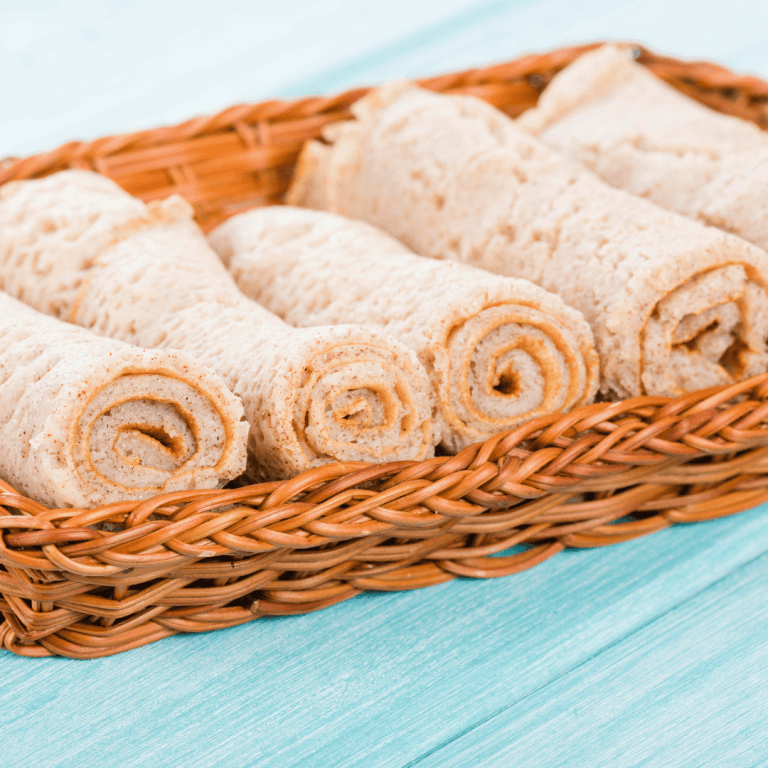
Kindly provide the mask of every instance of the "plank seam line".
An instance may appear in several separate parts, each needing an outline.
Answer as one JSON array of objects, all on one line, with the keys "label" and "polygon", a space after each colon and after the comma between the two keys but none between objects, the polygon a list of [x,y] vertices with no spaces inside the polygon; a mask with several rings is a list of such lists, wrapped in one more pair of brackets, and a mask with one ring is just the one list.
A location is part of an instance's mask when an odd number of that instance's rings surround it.
[{"label": "plank seam line", "polygon": [[642,630],[652,625],[670,613],[676,611],[690,601],[729,578],[734,574],[768,555],[768,549],[764,549],[761,553],[746,561],[709,584],[694,592],[684,599],[672,605],[658,615],[640,624],[632,630],[601,647],[576,664],[568,668],[530,691],[515,701],[503,706],[463,729],[459,732],[402,766],[402,768],[415,768],[425,760],[441,751],[455,742],[536,694],[543,690],[555,682],[577,670],[605,652],[625,641]]}]

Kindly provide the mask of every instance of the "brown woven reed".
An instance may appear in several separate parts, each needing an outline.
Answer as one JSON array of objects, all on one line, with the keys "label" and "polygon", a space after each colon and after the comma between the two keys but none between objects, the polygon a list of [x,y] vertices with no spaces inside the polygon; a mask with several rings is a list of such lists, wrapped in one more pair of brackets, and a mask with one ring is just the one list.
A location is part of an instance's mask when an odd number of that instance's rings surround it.
[{"label": "brown woven reed", "polygon": [[[768,500],[768,373],[731,387],[705,390],[675,400],[651,397],[586,406],[569,414],[546,417],[445,458],[380,465],[353,463],[327,465],[286,481],[228,489],[170,493],[145,502],[125,502],[92,510],[44,508],[0,482],[0,646],[22,655],[91,658],[118,653],[179,632],[197,632],[227,627],[265,616],[299,614],[323,608],[367,590],[404,590],[437,584],[459,576],[481,578],[508,575],[538,564],[566,547],[596,547],[638,537],[669,526],[730,515]],[[48,154],[0,162],[0,182],[41,176],[69,167],[96,169],[146,201],[179,192],[195,205],[199,223],[208,229],[236,211],[281,200],[302,142],[317,135],[325,124],[348,115],[349,105],[367,91],[360,89],[334,97],[234,106],[217,115],[162,128],[85,143],[70,143]],[[515,116],[531,105],[553,75],[591,45],[527,57],[510,63],[426,80],[422,84],[437,91],[474,93]],[[717,109],[764,124],[768,122],[768,83],[706,63],[685,63],[655,55],[637,45],[638,60],[676,87]],[[512,554],[493,556],[518,545]]]}]

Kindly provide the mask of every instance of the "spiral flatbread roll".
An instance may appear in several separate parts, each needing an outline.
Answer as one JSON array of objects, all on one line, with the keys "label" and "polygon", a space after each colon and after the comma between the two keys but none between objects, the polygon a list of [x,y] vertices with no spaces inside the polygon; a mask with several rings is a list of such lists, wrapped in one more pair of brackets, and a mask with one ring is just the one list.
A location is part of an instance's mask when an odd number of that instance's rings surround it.
[{"label": "spiral flatbread roll", "polygon": [[591,330],[580,313],[564,305],[560,299],[527,281],[499,277],[467,266],[417,256],[398,241],[372,226],[332,214],[276,205],[235,216],[216,229],[208,238],[231,272],[242,291],[294,326],[309,326],[357,321],[379,326],[415,350],[430,376],[436,395],[443,445],[452,452],[543,414],[570,409],[593,398],[598,382],[598,365]]},{"label": "spiral flatbread roll", "polygon": [[91,507],[129,499],[144,499],[165,491],[198,488],[216,488],[245,471],[247,427],[240,401],[227,390],[222,380],[183,352],[139,349],[117,340],[101,338],[81,328],[50,318],[0,292],[0,440],[0,476],[21,492],[50,506]]},{"label": "spiral flatbread roll", "polygon": [[583,167],[565,159],[526,133],[502,113],[474,97],[437,95],[399,82],[374,93],[354,105],[355,120],[328,127],[325,143],[313,142],[305,146],[288,201],[369,221],[394,235],[418,253],[460,261],[501,274],[526,278],[553,292],[586,316],[595,334],[602,372],[601,391],[610,398],[649,394],[673,395],[715,384],[727,384],[768,368],[768,254],[740,238],[689,220],[604,183]]},{"label": "spiral flatbread roll", "polygon": [[646,198],[668,209],[736,234],[768,250],[768,136],[753,123],[717,112],[680,93],[634,61],[630,48],[610,44],[583,55],[557,75],[543,92],[537,107],[523,114],[517,123],[546,143],[588,166],[609,184]]},{"label": "spiral flatbread roll", "polygon": [[[95,182],[87,172],[71,171],[18,185],[0,200],[0,231],[7,244],[0,277],[36,305],[104,335],[146,347],[183,349],[218,372],[242,400],[251,429],[249,437],[249,472],[253,477],[282,478],[334,460],[382,461],[426,458],[433,455],[435,439],[429,380],[413,352],[383,332],[359,326],[294,329],[241,293],[192,220],[190,206],[179,197],[142,207],[137,218],[136,201],[107,179]],[[28,224],[52,214],[33,203],[41,188],[49,205],[55,200],[53,219],[57,226],[50,231]],[[113,199],[109,223],[101,222],[99,207],[106,192],[126,203],[123,211]],[[59,229],[81,246],[57,253]],[[15,221],[39,235],[33,243],[19,235],[25,231]],[[74,224],[69,217],[69,208],[86,214]],[[40,265],[55,264],[55,268],[41,274]],[[99,234],[111,226],[110,237]]]}]

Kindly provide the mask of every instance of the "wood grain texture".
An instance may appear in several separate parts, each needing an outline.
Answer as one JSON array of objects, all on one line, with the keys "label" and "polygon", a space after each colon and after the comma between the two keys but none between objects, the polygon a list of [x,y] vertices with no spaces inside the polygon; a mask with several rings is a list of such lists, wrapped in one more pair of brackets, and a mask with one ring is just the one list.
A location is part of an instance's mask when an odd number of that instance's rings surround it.
[{"label": "wood grain texture", "polygon": [[[566,552],[524,574],[488,582],[459,581],[415,593],[366,595],[313,615],[264,621],[217,633],[174,637],[121,656],[86,662],[0,656],[0,761],[5,768],[39,766],[487,766],[766,765],[765,603],[768,541],[768,506],[728,519],[678,528],[603,550]],[[65,3],[6,3],[0,11],[0,69],[6,73],[0,154],[46,150],[65,140],[167,123],[238,101],[336,90],[392,77],[450,71],[565,44],[611,37],[642,40],[653,48],[683,57],[717,59],[731,68],[768,76],[767,5],[760,0],[730,2],[589,0],[405,2],[374,5],[345,0],[273,3],[224,0],[212,14],[210,4],[173,2],[151,6],[142,0],[106,5],[87,0],[74,12]]]},{"label": "wood grain texture", "polygon": [[331,92],[396,77],[415,77],[482,65],[569,44],[610,38],[640,40],[653,49],[682,57],[714,59],[735,70],[768,76],[768,52],[760,32],[768,23],[768,5],[761,0],[584,0],[578,3],[556,0],[397,0],[386,3],[359,3],[354,0],[220,0],[213,14],[209,2],[172,0],[159,4],[146,0],[105,3],[95,0],[79,0],[76,13],[62,0],[32,4],[16,0],[6,0],[0,10],[0,71],[11,74],[4,81],[4,118],[0,126],[0,156],[38,153],[68,141],[180,122],[190,116],[213,113],[233,103]]},{"label": "wood grain texture", "polygon": [[710,765],[744,768],[768,764],[768,667],[764,661],[768,647],[768,555],[760,556],[635,632],[447,744],[416,761],[420,768],[457,768],[475,764],[490,768],[513,765],[520,768],[541,766],[674,766],[681,768]]},{"label": "wood grain texture", "polygon": [[[521,575],[492,581],[465,580],[413,593],[364,595],[314,615],[267,620],[213,634],[180,636],[119,656],[87,662],[53,659],[30,660],[3,655],[0,689],[0,722],[4,739],[4,765],[28,765],[33,755],[46,755],[45,766],[104,765],[404,766],[467,733],[619,642],[636,632],[768,549],[768,509],[764,507],[729,519],[671,529],[644,539],[603,549],[566,552]],[[695,719],[696,688],[682,706]],[[695,620],[687,631],[702,634],[707,630]],[[675,644],[680,654],[690,643]]]},{"label": "wood grain texture", "polygon": [[768,77],[768,53],[762,32],[768,24],[768,5],[760,0],[675,0],[671,3],[660,0],[582,0],[575,4],[562,0],[511,0],[491,9],[493,13],[479,13],[451,26],[445,24],[439,37],[417,36],[415,45],[397,47],[356,59],[353,67],[344,67],[306,75],[286,87],[285,96],[299,96],[314,92],[331,93],[366,83],[378,83],[401,77],[418,77],[505,61],[528,53],[545,51],[570,45],[609,39],[639,41],[655,51],[686,59],[706,59],[718,62],[734,70]]},{"label": "wood grain texture", "polygon": [[7,0],[0,10],[0,71],[13,74],[4,81],[4,119],[0,126],[0,155],[32,153],[51,148],[73,138],[89,138],[182,121],[196,114],[215,112],[237,102],[258,101],[286,94],[310,73],[354,71],[358,59],[367,60],[374,51],[399,50],[405,39],[417,46],[422,39],[439,39],[446,24],[464,25],[489,5],[497,10],[505,3],[494,0],[443,0],[439,3],[396,0],[378,4],[339,0],[286,0],[276,3],[265,0],[219,0],[215,8],[202,0],[124,1],[78,0],[76,13],[68,2],[25,3]]}]

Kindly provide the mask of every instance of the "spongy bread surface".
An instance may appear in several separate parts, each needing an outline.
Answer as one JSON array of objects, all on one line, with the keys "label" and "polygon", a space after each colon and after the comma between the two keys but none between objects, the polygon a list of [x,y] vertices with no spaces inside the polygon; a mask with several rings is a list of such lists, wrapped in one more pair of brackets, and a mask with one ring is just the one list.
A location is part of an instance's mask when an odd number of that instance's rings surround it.
[{"label": "spongy bread surface", "polygon": [[765,249],[768,245],[768,138],[754,123],[712,110],[672,88],[635,61],[627,46],[607,45],[583,55],[557,75],[542,93],[536,108],[527,111],[518,120],[520,126],[568,156],[583,163],[610,184],[649,199],[666,208],[737,234]]}]

